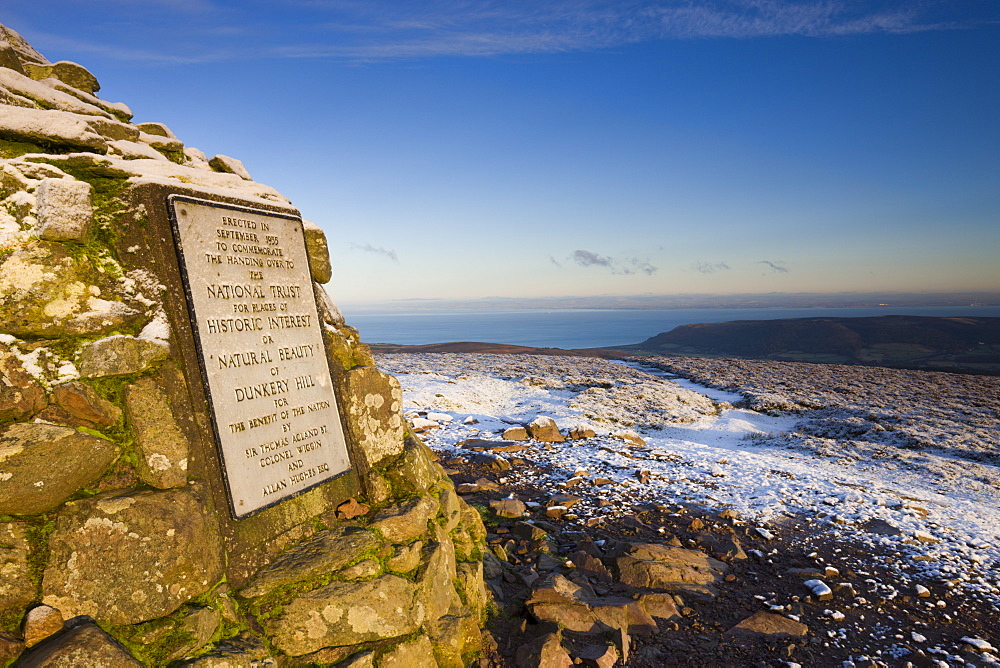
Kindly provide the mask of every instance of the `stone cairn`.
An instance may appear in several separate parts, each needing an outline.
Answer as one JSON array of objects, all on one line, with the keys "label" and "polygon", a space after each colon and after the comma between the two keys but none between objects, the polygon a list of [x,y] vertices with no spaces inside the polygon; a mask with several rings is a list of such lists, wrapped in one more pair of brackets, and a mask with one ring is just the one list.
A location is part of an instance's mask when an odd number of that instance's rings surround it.
[{"label": "stone cairn", "polygon": [[289,202],[272,188],[254,182],[238,160],[185,146],[163,123],[132,123],[129,107],[97,98],[98,81],[74,62],[49,62],[14,31],[0,25],[0,664],[80,666],[182,665],[206,666],[329,665],[407,667],[467,665],[480,651],[487,596],[483,575],[484,526],[477,511],[462,501],[428,449],[412,434],[401,414],[399,383],[376,369],[370,353],[319,284],[331,280],[324,232],[307,222],[305,236],[329,361],[355,472],[236,521],[228,512],[204,407],[197,405],[201,384],[198,369],[186,364],[184,327],[158,258],[174,251],[172,240],[148,238],[146,204],[134,194],[143,187],[289,210]]}]

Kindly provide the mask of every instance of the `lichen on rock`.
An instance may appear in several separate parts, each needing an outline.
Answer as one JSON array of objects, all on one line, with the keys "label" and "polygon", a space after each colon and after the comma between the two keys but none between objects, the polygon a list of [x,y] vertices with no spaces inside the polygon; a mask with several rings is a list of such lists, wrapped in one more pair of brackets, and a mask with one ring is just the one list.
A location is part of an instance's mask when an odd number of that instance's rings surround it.
[{"label": "lichen on rock", "polygon": [[169,614],[191,599],[209,590],[222,576],[222,554],[218,529],[214,516],[205,512],[204,504],[186,490],[170,490],[101,495],[67,504],[60,512],[49,545],[51,556],[43,578],[43,601],[70,616],[86,615],[115,624],[133,624]]},{"label": "lichen on rock", "polygon": [[40,240],[28,242],[0,260],[0,319],[7,334],[18,336],[44,336],[56,334],[81,335],[99,335],[130,325],[142,317],[141,311],[116,278],[103,271],[88,256],[75,257],[60,243]]},{"label": "lichen on rock", "polygon": [[52,510],[82,488],[95,482],[118,456],[121,448],[113,442],[66,427],[42,423],[14,423],[0,428],[0,514],[31,515]]}]

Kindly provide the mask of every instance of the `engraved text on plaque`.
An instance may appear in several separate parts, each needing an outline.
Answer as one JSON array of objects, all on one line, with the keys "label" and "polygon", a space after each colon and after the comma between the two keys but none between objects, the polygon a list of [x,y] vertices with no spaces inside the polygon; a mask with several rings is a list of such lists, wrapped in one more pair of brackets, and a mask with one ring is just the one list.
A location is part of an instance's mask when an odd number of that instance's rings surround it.
[{"label": "engraved text on plaque", "polygon": [[328,365],[300,219],[289,215],[216,203],[173,194],[169,201],[196,340],[231,504],[237,519],[298,494],[351,469]]}]

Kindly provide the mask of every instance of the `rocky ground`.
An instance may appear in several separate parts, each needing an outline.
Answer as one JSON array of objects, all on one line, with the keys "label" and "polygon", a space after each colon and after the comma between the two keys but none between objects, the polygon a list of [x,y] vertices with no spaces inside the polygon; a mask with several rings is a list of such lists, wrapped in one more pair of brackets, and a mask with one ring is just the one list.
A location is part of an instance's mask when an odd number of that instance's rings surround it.
[{"label": "rocky ground", "polygon": [[585,358],[446,354],[382,355],[378,363],[402,382],[408,417],[441,459],[467,500],[485,509],[492,553],[487,574],[498,605],[491,627],[497,644],[489,665],[624,665],[981,666],[997,664],[1000,603],[1000,514],[997,510],[998,379],[829,365],[657,358],[660,369]]}]

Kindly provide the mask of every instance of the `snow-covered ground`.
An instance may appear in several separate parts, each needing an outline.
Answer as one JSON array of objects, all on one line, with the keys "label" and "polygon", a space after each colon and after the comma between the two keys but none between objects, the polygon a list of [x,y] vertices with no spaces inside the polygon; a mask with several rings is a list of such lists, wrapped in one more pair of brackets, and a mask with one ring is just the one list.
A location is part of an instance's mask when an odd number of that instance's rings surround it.
[{"label": "snow-covered ground", "polygon": [[[848,540],[890,557],[885,565],[898,574],[897,588],[912,593],[920,582],[942,584],[957,595],[1000,608],[1000,465],[1000,433],[994,423],[978,418],[962,400],[965,385],[955,392],[938,381],[932,406],[896,398],[859,417],[856,408],[832,400],[789,403],[783,395],[770,396],[758,386],[739,392],[706,387],[649,367],[590,358],[437,353],[381,355],[378,364],[397,377],[404,389],[404,411],[437,424],[422,435],[438,451],[460,451],[453,445],[469,438],[499,439],[504,429],[544,416],[552,417],[564,433],[575,426],[588,426],[598,434],[594,438],[531,446],[515,456],[552,471],[550,480],[534,481],[555,491],[583,469],[586,482],[569,490],[588,499],[574,508],[582,520],[626,513],[640,502],[734,510],[741,520],[764,529],[790,517],[800,517],[833,538]],[[955,433],[962,420],[947,412],[964,410],[978,426]],[[736,405],[797,407],[797,411],[760,412]],[[924,413],[938,431],[914,436]],[[846,396],[854,379],[850,367],[836,367],[849,377],[840,378]],[[638,432],[647,445],[629,444],[622,431]],[[516,466],[504,474],[513,480],[521,474]],[[788,393],[788,378],[774,381]],[[892,389],[906,398],[905,383]],[[879,370],[879,374],[906,374],[917,373]],[[926,606],[945,605],[928,598]],[[996,410],[988,396],[986,409]]]}]

